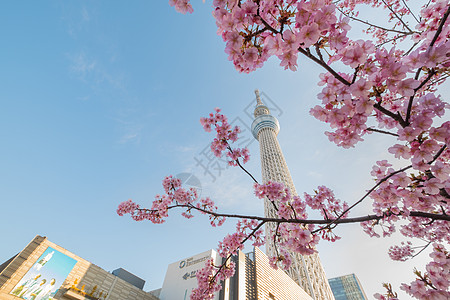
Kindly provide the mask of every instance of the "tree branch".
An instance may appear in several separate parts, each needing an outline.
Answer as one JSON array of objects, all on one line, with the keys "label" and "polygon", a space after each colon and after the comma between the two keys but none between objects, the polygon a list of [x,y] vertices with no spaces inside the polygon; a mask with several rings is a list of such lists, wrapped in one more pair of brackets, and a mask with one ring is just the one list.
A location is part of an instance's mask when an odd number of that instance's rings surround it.
[{"label": "tree branch", "polygon": [[368,128],[365,130],[369,131],[381,133],[394,136],[398,137],[400,135],[390,132],[386,131],[373,128]]},{"label": "tree branch", "polygon": [[374,28],[380,29],[386,31],[398,33],[407,35],[412,34],[411,30],[409,30],[409,32],[400,31],[398,30],[385,28],[371,23],[367,21],[364,21],[358,18],[352,16],[346,13],[338,7],[336,7],[338,11],[339,11],[344,15],[349,18],[355,21],[360,22],[371,27],[376,27]]},{"label": "tree branch", "polygon": [[329,72],[337,79],[345,85],[349,86],[352,84],[346,80],[327,64],[323,61],[313,55],[312,54],[301,47],[300,48],[299,46],[298,51],[306,56],[323,67]]},{"label": "tree branch", "polygon": [[[258,182],[251,173],[246,170],[241,164],[237,158],[235,161],[240,168],[249,176],[251,177],[254,182],[254,183],[258,183]],[[228,147],[227,145],[227,149],[232,153],[233,153],[231,146],[230,146],[227,141]]]},{"label": "tree branch", "polygon": [[[291,219],[275,218],[247,215],[219,213],[208,210],[188,204],[176,204],[178,205],[169,206],[168,209],[183,208],[193,209],[212,216],[217,217],[257,220],[266,223],[274,223],[313,224],[319,225],[323,224],[328,226],[320,228],[320,230],[327,229],[329,225],[338,224],[359,223],[372,220],[379,220],[392,215],[406,215],[402,212],[398,214],[394,214],[392,213],[381,216],[375,215],[370,215],[358,217],[348,218],[326,219]],[[413,211],[408,213],[407,216],[424,218],[436,220],[450,221],[450,215],[444,214],[437,214],[418,211]],[[141,208],[137,211],[153,212],[156,210]]]},{"label": "tree branch", "polygon": [[403,20],[402,18],[398,16],[396,12],[384,1],[386,0],[381,0],[386,6],[394,15],[403,25],[408,31],[412,33],[413,32],[409,27]]},{"label": "tree branch", "polygon": [[415,15],[411,10],[407,4],[405,0],[402,0],[402,1],[404,5],[408,10],[413,17],[415,19],[417,23],[421,23],[420,22]]},{"label": "tree branch", "polygon": [[390,116],[392,118],[398,122],[403,127],[409,126],[408,125],[403,119],[399,113],[396,114],[392,112],[381,106],[380,102],[378,102],[374,104],[374,108],[375,108],[386,115]]},{"label": "tree branch", "polygon": [[436,41],[438,37],[442,31],[443,26],[447,19],[449,15],[450,11],[450,6],[449,6],[446,12],[441,20],[441,21],[437,30],[434,37],[433,38],[431,43],[430,44],[429,49],[433,46]]}]

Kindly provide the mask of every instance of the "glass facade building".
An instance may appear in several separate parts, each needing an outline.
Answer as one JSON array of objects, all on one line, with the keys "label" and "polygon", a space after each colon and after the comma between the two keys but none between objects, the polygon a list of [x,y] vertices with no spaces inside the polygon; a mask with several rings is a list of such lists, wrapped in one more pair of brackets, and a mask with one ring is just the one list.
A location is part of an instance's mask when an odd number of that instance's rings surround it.
[{"label": "glass facade building", "polygon": [[333,293],[336,300],[366,300],[368,299],[364,292],[362,287],[358,279],[355,274],[350,274],[344,276],[328,279],[329,283]]}]

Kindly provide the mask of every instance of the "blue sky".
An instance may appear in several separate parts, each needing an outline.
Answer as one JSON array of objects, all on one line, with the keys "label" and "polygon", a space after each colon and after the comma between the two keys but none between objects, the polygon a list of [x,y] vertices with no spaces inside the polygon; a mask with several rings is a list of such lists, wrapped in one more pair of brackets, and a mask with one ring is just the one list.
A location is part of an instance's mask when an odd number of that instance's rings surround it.
[{"label": "blue sky", "polygon": [[[210,195],[228,212],[262,214],[262,204],[252,195],[251,180],[237,170],[227,169],[215,174],[215,180],[195,163],[212,137],[201,129],[198,119],[219,106],[233,120],[251,125],[244,109],[254,100],[254,89],[259,88],[279,106],[281,130],[279,139],[299,194],[323,184],[330,186],[339,198],[352,202],[371,186],[370,168],[375,161],[389,157],[384,150],[392,139],[372,135],[354,149],[339,149],[329,142],[323,133],[327,127],[309,115],[308,111],[317,101],[319,68],[310,62],[300,58],[298,72],[284,71],[275,58],[253,74],[239,74],[227,59],[221,38],[217,34],[209,2],[194,1],[194,15],[177,14],[165,1],[9,1],[0,12],[0,32],[2,37],[0,81],[0,133],[2,144],[0,148],[0,198],[2,203],[0,226],[5,229],[0,250],[0,261],[4,261],[17,253],[37,234],[46,236],[53,242],[109,271],[122,267],[147,281],[145,290],[161,288],[167,265],[182,258],[214,248],[225,233],[234,228],[234,222],[227,222],[222,229],[209,228],[203,216],[190,221],[175,215],[164,225],[154,225],[149,222],[134,222],[130,218],[116,216],[117,204],[130,198],[144,205],[162,190],[161,181],[166,174],[193,173],[201,182],[204,196]],[[345,238],[334,244],[322,243],[319,249],[327,275],[331,277],[354,273],[360,278],[368,295],[381,291],[381,282],[391,281],[395,286],[404,279],[411,281],[413,266],[422,267],[425,256],[410,264],[401,264],[387,261],[386,249],[396,239],[382,240],[365,238],[358,226],[345,226],[341,231]],[[258,143],[249,144],[252,156],[248,169],[260,179]],[[358,209],[358,213],[367,213],[368,204]]]}]

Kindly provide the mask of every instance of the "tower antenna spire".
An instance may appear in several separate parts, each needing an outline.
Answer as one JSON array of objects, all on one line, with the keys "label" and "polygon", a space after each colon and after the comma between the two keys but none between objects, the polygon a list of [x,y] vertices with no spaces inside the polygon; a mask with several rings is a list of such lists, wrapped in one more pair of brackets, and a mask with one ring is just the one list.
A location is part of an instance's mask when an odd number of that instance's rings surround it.
[{"label": "tower antenna spire", "polygon": [[255,89],[255,93],[257,101],[257,106],[259,105],[263,105],[262,101],[260,97],[260,94],[258,89]]}]

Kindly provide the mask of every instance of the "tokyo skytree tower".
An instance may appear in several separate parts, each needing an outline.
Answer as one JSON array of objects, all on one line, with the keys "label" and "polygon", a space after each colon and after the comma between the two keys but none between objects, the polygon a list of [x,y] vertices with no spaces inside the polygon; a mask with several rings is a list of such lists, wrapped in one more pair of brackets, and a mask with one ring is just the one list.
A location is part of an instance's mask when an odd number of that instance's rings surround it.
[{"label": "tokyo skytree tower", "polygon": [[[266,183],[269,181],[283,183],[290,191],[293,196],[297,194],[288,167],[277,139],[277,135],[280,128],[278,120],[270,114],[269,108],[262,103],[258,90],[255,91],[257,102],[254,112],[255,118],[251,127],[253,136],[259,141],[263,182]],[[317,253],[311,255],[303,256],[297,253],[290,253],[292,258],[292,264],[290,268],[287,272],[290,277],[295,281],[315,300],[335,300]],[[278,217],[273,205],[266,199],[264,202],[265,216],[273,218]],[[274,246],[273,239],[269,239],[266,243],[266,252],[269,257],[277,255]],[[275,231],[275,223],[266,224],[266,234]]]}]

